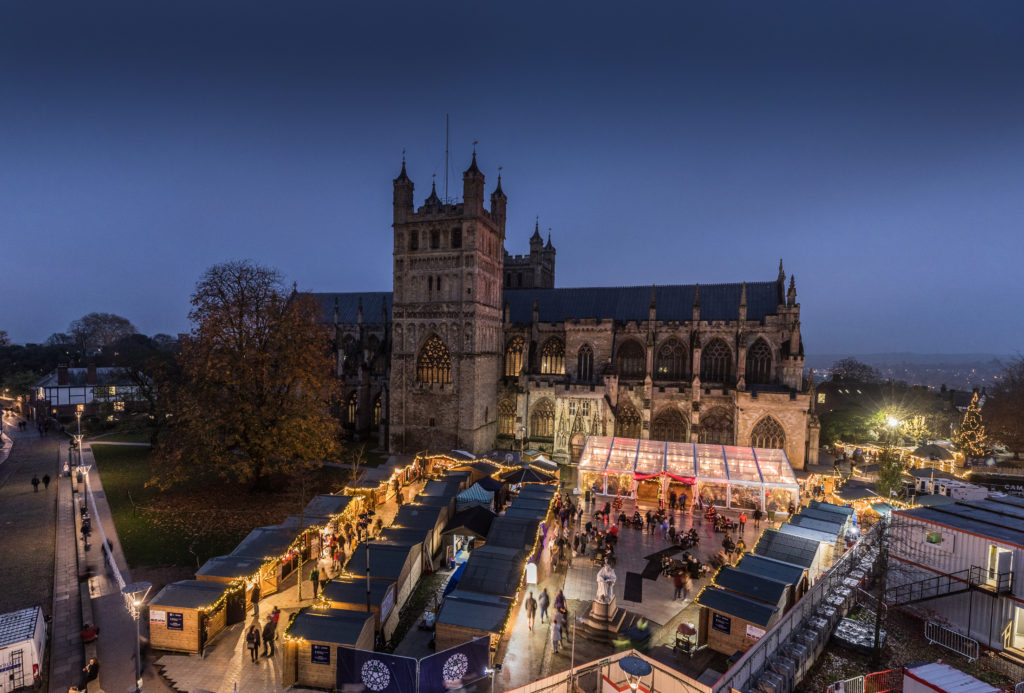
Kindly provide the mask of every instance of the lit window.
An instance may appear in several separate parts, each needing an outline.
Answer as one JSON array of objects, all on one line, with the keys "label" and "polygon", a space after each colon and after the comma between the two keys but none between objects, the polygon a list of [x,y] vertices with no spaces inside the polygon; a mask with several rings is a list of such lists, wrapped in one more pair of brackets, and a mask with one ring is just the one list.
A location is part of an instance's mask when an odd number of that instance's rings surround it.
[{"label": "lit window", "polygon": [[551,400],[547,398],[541,400],[538,404],[534,406],[531,416],[531,435],[541,437],[551,437],[554,435],[555,415],[555,409]]},{"label": "lit window", "polygon": [[669,339],[660,346],[657,353],[655,368],[655,378],[661,380],[681,380],[684,376],[684,372],[686,360],[686,354],[682,343],[675,339]]},{"label": "lit window", "polygon": [[560,375],[565,373],[565,362],[564,345],[562,341],[556,338],[551,338],[542,346],[541,361],[541,374],[555,374]]},{"label": "lit window", "polygon": [[943,543],[943,537],[941,531],[926,531],[925,535],[925,539],[926,543],[938,545]]},{"label": "lit window", "polygon": [[122,401],[116,401],[113,405],[113,409],[117,412],[121,412],[125,411],[125,403]]},{"label": "lit window", "polygon": [[515,377],[519,376],[522,366],[524,340],[520,337],[515,337],[509,341],[506,349],[505,362],[505,371],[504,375],[507,377]]},{"label": "lit window", "polygon": [[513,436],[515,432],[516,409],[514,404],[508,400],[504,400],[499,403],[498,410],[498,431],[499,435]]},{"label": "lit window", "polygon": [[437,335],[433,335],[424,343],[417,360],[417,381],[426,384],[446,384],[451,382],[451,362],[449,352],[443,341]]},{"label": "lit window", "polygon": [[817,403],[820,404],[825,404],[826,400],[826,394],[824,393],[818,393],[817,396]]}]

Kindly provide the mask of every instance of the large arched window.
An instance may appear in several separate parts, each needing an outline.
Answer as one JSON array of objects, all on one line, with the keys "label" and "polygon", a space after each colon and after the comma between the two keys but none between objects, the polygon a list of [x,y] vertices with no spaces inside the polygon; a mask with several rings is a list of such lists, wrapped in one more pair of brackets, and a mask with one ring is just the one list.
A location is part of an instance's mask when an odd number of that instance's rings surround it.
[{"label": "large arched window", "polygon": [[541,374],[548,375],[560,375],[565,373],[565,355],[564,344],[559,338],[550,338],[544,344],[541,351]]},{"label": "large arched window", "polygon": [[342,346],[342,371],[343,375],[348,376],[356,375],[358,371],[358,346],[355,339],[352,335],[348,335],[343,339]]},{"label": "large arched window", "polygon": [[358,398],[357,393],[353,392],[349,397],[347,401],[346,414],[346,422],[351,425],[355,425],[357,421],[358,409]]},{"label": "large arched window", "polygon": [[730,412],[723,407],[713,407],[701,416],[698,442],[707,444],[730,445],[734,444],[733,425],[733,418]]},{"label": "large arched window", "polygon": [[537,403],[533,408],[530,419],[531,431],[531,436],[540,437],[553,437],[555,428],[555,409],[551,399],[545,398]]},{"label": "large arched window", "polygon": [[780,449],[785,447],[785,434],[783,429],[779,422],[772,416],[765,416],[757,422],[751,433],[751,446],[759,448],[767,448]]},{"label": "large arched window", "polygon": [[580,382],[589,382],[593,381],[594,373],[593,367],[594,363],[594,353],[591,345],[585,344],[578,350],[577,357],[577,377]]},{"label": "large arched window", "polygon": [[373,411],[373,426],[379,426],[381,422],[382,418],[382,396],[378,395],[374,402]]},{"label": "large arched window", "polygon": [[451,382],[451,362],[449,352],[443,341],[436,335],[431,335],[422,346],[417,359],[417,372],[416,376],[417,382],[428,384],[446,384]]},{"label": "large arched window", "polygon": [[701,350],[700,367],[700,377],[702,382],[725,383],[729,380],[731,373],[732,352],[722,339],[713,339]]},{"label": "large arched window", "polygon": [[641,438],[642,420],[640,414],[633,405],[628,402],[624,402],[619,404],[616,410],[616,436],[631,438]]},{"label": "large arched window", "polygon": [[676,339],[672,338],[664,342],[657,350],[655,364],[655,379],[676,381],[681,380],[685,377],[686,353],[683,344]]},{"label": "large arched window", "polygon": [[678,408],[670,407],[659,412],[652,423],[651,438],[658,441],[681,442],[687,442],[687,423],[684,415]]},{"label": "large arched window", "polygon": [[522,367],[524,340],[520,337],[516,336],[508,342],[505,354],[505,360],[504,375],[507,377],[519,377]]},{"label": "large arched window", "polygon": [[745,379],[748,384],[766,384],[771,382],[772,354],[771,349],[764,339],[760,338],[748,349],[746,356]]},{"label": "large arched window", "polygon": [[502,400],[498,406],[498,435],[515,436],[516,406],[508,400]]},{"label": "large arched window", "polygon": [[621,378],[628,379],[640,379],[644,378],[646,367],[646,355],[644,347],[634,340],[629,340],[622,344],[618,351],[618,373]]}]

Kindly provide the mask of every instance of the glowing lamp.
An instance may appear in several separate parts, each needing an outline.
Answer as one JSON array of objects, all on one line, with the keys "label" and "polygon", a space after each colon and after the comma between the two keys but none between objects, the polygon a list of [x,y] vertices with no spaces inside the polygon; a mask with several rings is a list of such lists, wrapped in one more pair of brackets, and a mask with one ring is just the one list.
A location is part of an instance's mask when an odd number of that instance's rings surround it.
[{"label": "glowing lamp", "polygon": [[650,663],[636,656],[627,656],[618,661],[619,666],[627,676],[628,685],[631,691],[637,691],[640,679],[651,674],[653,669]]}]

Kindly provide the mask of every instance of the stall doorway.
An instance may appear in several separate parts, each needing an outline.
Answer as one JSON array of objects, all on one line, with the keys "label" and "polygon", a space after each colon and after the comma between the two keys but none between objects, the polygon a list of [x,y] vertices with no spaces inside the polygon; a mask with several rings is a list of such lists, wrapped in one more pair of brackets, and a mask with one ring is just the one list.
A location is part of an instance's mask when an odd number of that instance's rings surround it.
[{"label": "stall doorway", "polygon": [[1010,575],[1012,570],[1012,551],[990,543],[987,571],[988,573],[986,583],[998,589],[1008,584],[1010,579]]},{"label": "stall doorway", "polygon": [[661,489],[661,477],[654,477],[638,481],[636,489],[636,500],[654,504],[658,504],[659,496]]},{"label": "stall doorway", "polygon": [[670,498],[673,491],[676,495],[677,499],[677,509],[682,510],[686,510],[693,501],[693,494],[692,485],[673,480],[668,483],[668,487],[666,493],[666,498]]}]

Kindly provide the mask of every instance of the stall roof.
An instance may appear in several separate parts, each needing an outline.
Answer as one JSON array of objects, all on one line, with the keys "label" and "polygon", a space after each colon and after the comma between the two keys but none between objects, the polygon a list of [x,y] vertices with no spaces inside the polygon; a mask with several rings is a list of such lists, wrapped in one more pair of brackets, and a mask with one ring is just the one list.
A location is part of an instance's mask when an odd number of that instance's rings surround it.
[{"label": "stall roof", "polygon": [[302,638],[311,641],[353,646],[356,644],[368,620],[375,617],[367,612],[339,609],[309,609],[298,614],[286,631],[289,636]]},{"label": "stall roof", "polygon": [[305,508],[305,514],[321,516],[333,516],[342,513],[353,500],[351,496],[328,494],[318,494],[312,498]]},{"label": "stall roof", "polygon": [[820,507],[815,508],[811,507],[805,507],[796,515],[811,519],[838,524],[843,528],[848,527],[852,522],[852,515],[845,515],[826,508]]},{"label": "stall roof", "polygon": [[475,485],[477,485],[488,491],[490,491],[496,494],[502,491],[507,485],[503,482],[490,476],[484,477],[478,480]]},{"label": "stall roof", "polygon": [[460,589],[456,589],[447,596],[438,615],[438,623],[458,626],[496,633],[500,631],[506,619],[512,600],[507,597],[472,592]]},{"label": "stall roof", "polygon": [[412,503],[415,505],[446,509],[451,507],[453,500],[457,496],[425,496],[417,495]]},{"label": "stall roof", "polygon": [[767,529],[763,533],[754,550],[758,555],[766,556],[809,568],[813,563],[820,545],[818,541],[771,529]]},{"label": "stall roof", "polygon": [[767,604],[715,586],[709,585],[700,592],[696,601],[701,605],[728,615],[736,617],[763,627],[767,627],[773,616],[779,611],[778,607],[772,606]]},{"label": "stall roof", "polygon": [[[336,602],[365,605],[366,601],[367,581],[363,579],[343,578],[334,578],[323,587],[321,593],[325,599]],[[370,601],[372,606],[380,606],[387,592],[395,583],[395,581],[370,579]]]},{"label": "stall roof", "polygon": [[761,484],[796,485],[796,477],[784,451],[771,449],[687,443],[665,442],[615,437],[590,436],[578,461],[580,471],[654,474],[665,473],[707,481],[713,481]]},{"label": "stall roof", "polygon": [[532,519],[540,521],[546,516],[546,510],[541,510],[533,507],[513,506],[503,511],[505,517],[518,518],[523,518]]},{"label": "stall roof", "polygon": [[427,481],[418,496],[425,497],[436,497],[449,498],[458,494],[461,489],[461,481],[456,479],[444,479],[438,480]]},{"label": "stall roof", "polygon": [[540,511],[544,514],[551,506],[550,498],[530,497],[525,497],[519,496],[511,502],[511,507],[521,509],[530,509]]},{"label": "stall roof", "polygon": [[526,484],[521,487],[515,498],[526,500],[549,500],[556,494],[556,488],[552,486],[539,484]]},{"label": "stall roof", "polygon": [[210,558],[195,574],[217,577],[230,578],[238,578],[247,577],[258,572],[262,568],[263,559],[250,557],[228,555]]},{"label": "stall roof", "polygon": [[820,543],[834,545],[838,539],[835,533],[821,531],[807,526],[790,523],[784,523],[779,527],[779,531],[788,534],[811,539]]},{"label": "stall roof", "polygon": [[880,497],[874,485],[870,483],[851,480],[846,482],[842,487],[835,489],[834,494],[838,497],[847,501],[854,501]]},{"label": "stall roof", "polygon": [[796,586],[801,581],[806,573],[805,567],[770,557],[749,553],[745,553],[736,566],[740,570]]},{"label": "stall roof", "polygon": [[405,528],[417,528],[434,529],[436,526],[444,508],[421,505],[405,505],[398,509],[393,522],[393,526]]},{"label": "stall roof", "polygon": [[459,583],[460,587],[469,591],[508,596],[514,595],[522,576],[525,559],[522,549],[503,547],[496,547],[486,543],[484,546],[472,551]]},{"label": "stall roof", "polygon": [[431,530],[424,528],[411,528],[387,527],[382,530],[375,541],[381,542],[386,545],[403,546],[412,546],[416,544],[423,543],[427,538]]},{"label": "stall roof", "polygon": [[845,515],[851,518],[855,513],[854,509],[846,506],[813,500],[809,504],[810,509],[816,509],[828,511]]},{"label": "stall roof", "polygon": [[330,523],[331,517],[324,515],[319,516],[305,514],[301,515],[289,515],[278,527],[290,529],[297,536],[301,529],[309,529],[315,527],[323,527]]},{"label": "stall roof", "polygon": [[788,591],[789,583],[773,579],[725,565],[717,574],[714,579],[714,583],[719,586],[757,600],[765,602],[774,606],[779,604]]},{"label": "stall roof", "polygon": [[845,533],[844,527],[846,523],[844,522],[821,519],[800,513],[798,513],[789,519],[788,524],[805,527],[813,530],[830,534],[834,541]]},{"label": "stall roof", "polygon": [[254,529],[237,545],[230,555],[266,559],[279,557],[286,552],[297,536],[296,528],[277,526],[266,526]]},{"label": "stall roof", "polygon": [[481,504],[488,506],[494,501],[494,492],[484,489],[478,482],[467,489],[458,494],[456,502],[461,505]]},{"label": "stall roof", "polygon": [[[369,546],[370,560],[370,577],[377,579],[398,580],[409,556],[412,551],[420,551],[414,546],[401,546],[371,542]],[[354,552],[346,567],[347,571],[356,576],[366,576],[366,550],[362,548]]]},{"label": "stall roof", "polygon": [[481,460],[479,460],[474,462],[457,467],[454,471],[465,471],[468,467],[482,473],[488,477],[502,470],[499,465],[492,462]]},{"label": "stall roof", "polygon": [[500,516],[495,518],[487,535],[487,545],[502,546],[517,548],[522,548],[532,543],[540,523],[537,519]]},{"label": "stall roof", "polygon": [[495,514],[485,507],[479,506],[472,506],[456,513],[451,519],[443,530],[443,534],[451,534],[472,535],[485,540],[495,519]]},{"label": "stall roof", "polygon": [[188,608],[197,609],[210,606],[217,602],[229,587],[225,584],[216,582],[193,580],[184,580],[166,585],[149,603],[154,606]]},{"label": "stall roof", "polygon": [[919,468],[907,469],[906,472],[916,478],[956,479],[959,478],[954,474],[932,467],[926,467],[924,468]]}]

